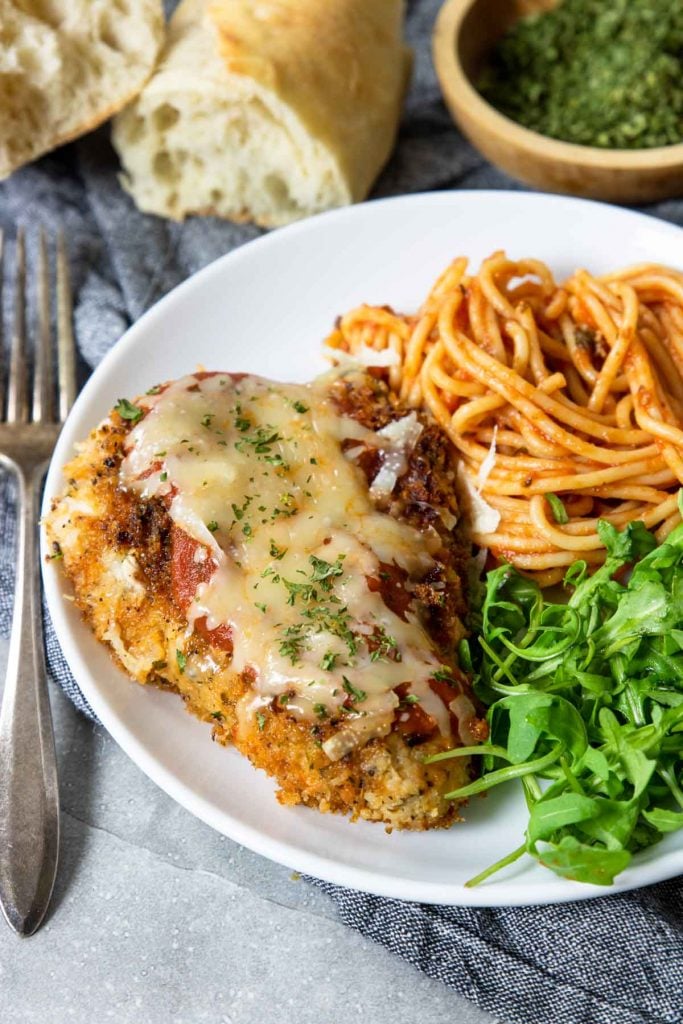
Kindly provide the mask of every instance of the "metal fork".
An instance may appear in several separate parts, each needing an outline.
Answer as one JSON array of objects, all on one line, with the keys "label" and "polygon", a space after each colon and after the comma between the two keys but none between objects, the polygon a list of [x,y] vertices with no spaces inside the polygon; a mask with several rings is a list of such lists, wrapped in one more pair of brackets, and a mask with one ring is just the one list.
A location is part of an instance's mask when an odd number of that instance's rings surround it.
[{"label": "metal fork", "polygon": [[[37,264],[37,327],[33,379],[29,381],[27,350],[27,272],[25,234],[21,227],[17,230],[13,322],[6,393],[0,372],[0,464],[14,474],[17,481],[17,569],[14,609],[6,679],[0,714],[0,906],[10,926],[22,935],[31,935],[41,924],[50,900],[57,869],[59,840],[59,802],[57,770],[42,631],[38,542],[39,501],[44,468],[75,395],[75,364],[68,265],[63,234],[58,235],[56,247],[56,309],[58,364],[58,408],[53,403],[54,373],[51,338],[49,257],[46,234],[40,229]],[[4,239],[0,231],[0,288],[3,277]],[[0,353],[4,352],[0,334]]]}]

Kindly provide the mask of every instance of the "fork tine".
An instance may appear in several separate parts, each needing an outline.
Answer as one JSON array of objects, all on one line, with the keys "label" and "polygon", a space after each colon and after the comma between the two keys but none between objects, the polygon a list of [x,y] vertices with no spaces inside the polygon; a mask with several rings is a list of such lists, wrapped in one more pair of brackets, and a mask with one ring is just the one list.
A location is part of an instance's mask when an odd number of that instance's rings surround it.
[{"label": "fork tine", "polygon": [[49,265],[45,232],[41,226],[39,236],[37,290],[38,318],[38,335],[36,340],[33,388],[32,422],[49,422],[52,418],[52,372],[49,285]]},{"label": "fork tine", "polygon": [[74,401],[76,393],[75,360],[75,346],[72,322],[72,308],[68,260],[64,235],[60,229],[57,240],[57,321],[59,400],[59,421],[64,421]]},{"label": "fork tine", "polygon": [[8,387],[7,412],[7,421],[11,423],[26,422],[28,418],[26,350],[25,282],[26,278],[24,228],[19,226],[16,237],[16,257],[14,307]]},{"label": "fork tine", "polygon": [[4,277],[4,232],[0,227],[0,360],[2,364],[0,368],[0,422],[3,419],[5,410],[5,366],[4,327],[3,287]]}]

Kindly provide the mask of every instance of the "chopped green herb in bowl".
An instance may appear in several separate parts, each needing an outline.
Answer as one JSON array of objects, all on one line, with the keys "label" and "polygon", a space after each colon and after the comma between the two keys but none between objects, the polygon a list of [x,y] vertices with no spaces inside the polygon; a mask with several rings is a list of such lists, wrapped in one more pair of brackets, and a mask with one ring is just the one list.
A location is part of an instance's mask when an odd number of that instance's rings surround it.
[{"label": "chopped green herb in bowl", "polygon": [[506,116],[532,130],[549,137],[580,145],[617,149],[640,149],[672,145],[683,141],[683,4],[669,0],[561,0],[554,9],[520,18],[500,40],[476,86],[484,98]]}]

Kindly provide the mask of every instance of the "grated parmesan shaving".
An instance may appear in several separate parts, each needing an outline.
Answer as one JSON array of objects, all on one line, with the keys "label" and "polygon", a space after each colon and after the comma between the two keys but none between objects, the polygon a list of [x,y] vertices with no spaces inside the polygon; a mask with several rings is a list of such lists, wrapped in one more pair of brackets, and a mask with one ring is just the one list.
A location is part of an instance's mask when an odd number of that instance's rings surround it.
[{"label": "grated parmesan shaving", "polygon": [[376,436],[383,442],[380,450],[384,453],[384,461],[370,488],[370,492],[373,497],[385,497],[392,493],[400,476],[406,471],[407,465],[405,454],[413,448],[422,433],[423,427],[418,421],[414,411],[400,419],[391,422],[376,432]]},{"label": "grated parmesan shaving", "polygon": [[476,745],[479,741],[478,737],[471,727],[471,723],[477,719],[476,709],[473,704],[465,694],[459,693],[449,704],[449,708],[453,713],[458,721],[458,731],[461,742],[465,746]]},{"label": "grated parmesan shaving", "polygon": [[392,494],[399,477],[405,471],[406,465],[405,460],[400,453],[391,452],[387,454],[384,462],[372,483],[370,489],[370,494],[375,498],[387,497]]},{"label": "grated parmesan shaving", "polygon": [[498,528],[501,518],[500,513],[485,501],[469,476],[463,464],[459,462],[457,476],[470,519],[472,531],[478,534],[485,534],[494,533]]},{"label": "grated parmesan shaving", "polygon": [[477,489],[480,494],[484,488],[487,481],[495,465],[496,457],[496,445],[497,441],[498,425],[494,426],[492,441],[488,452],[481,464],[479,470],[477,477]]},{"label": "grated parmesan shaving", "polygon": [[332,349],[325,347],[323,351],[326,358],[331,358],[339,364],[350,364],[365,367],[389,367],[399,365],[400,361],[398,353],[392,349],[376,350],[362,344],[354,353],[349,353],[341,349]]},{"label": "grated parmesan shaving", "polygon": [[413,411],[400,419],[392,421],[376,432],[379,437],[389,440],[394,447],[399,447],[404,450],[413,448],[423,431],[422,424],[418,423],[416,411]]}]

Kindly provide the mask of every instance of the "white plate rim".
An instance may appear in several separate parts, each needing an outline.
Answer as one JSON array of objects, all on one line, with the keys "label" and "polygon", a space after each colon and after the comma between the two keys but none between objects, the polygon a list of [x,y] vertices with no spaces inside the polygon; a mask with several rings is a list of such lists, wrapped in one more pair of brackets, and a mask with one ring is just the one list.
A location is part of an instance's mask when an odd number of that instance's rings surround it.
[{"label": "white plate rim", "polygon": [[[48,551],[41,533],[43,579],[49,612],[64,656],[84,696],[106,730],[142,771],[176,802],[217,831],[273,861],[322,880],[380,896],[416,902],[456,906],[491,907],[539,905],[597,898],[650,885],[683,874],[683,849],[668,851],[661,857],[633,866],[626,879],[606,888],[565,881],[554,876],[548,881],[511,884],[502,880],[494,886],[469,889],[460,884],[447,885],[414,880],[395,880],[361,868],[353,867],[267,836],[212,806],[155,759],[146,746],[128,731],[125,722],[113,713],[94,682],[76,638],[72,637],[57,573],[46,571]],[[497,190],[461,190],[417,193],[374,200],[363,204],[333,210],[263,235],[232,250],[200,269],[156,302],[122,336],[98,364],[77,399],[58,440],[47,475],[41,515],[47,514],[52,497],[60,492],[62,467],[73,451],[70,425],[78,419],[110,366],[138,344],[151,323],[182,302],[196,288],[212,276],[228,273],[232,264],[273,244],[279,244],[283,236],[293,240],[301,233],[319,230],[334,219],[361,218],[367,209],[390,204],[396,208],[416,204],[439,205],[453,197],[465,202],[487,200],[493,203],[511,201],[531,207],[552,201],[573,206],[578,210],[610,210],[632,220],[635,227],[648,225],[683,242],[683,228],[636,210],[613,207],[608,204],[553,194]]]}]

